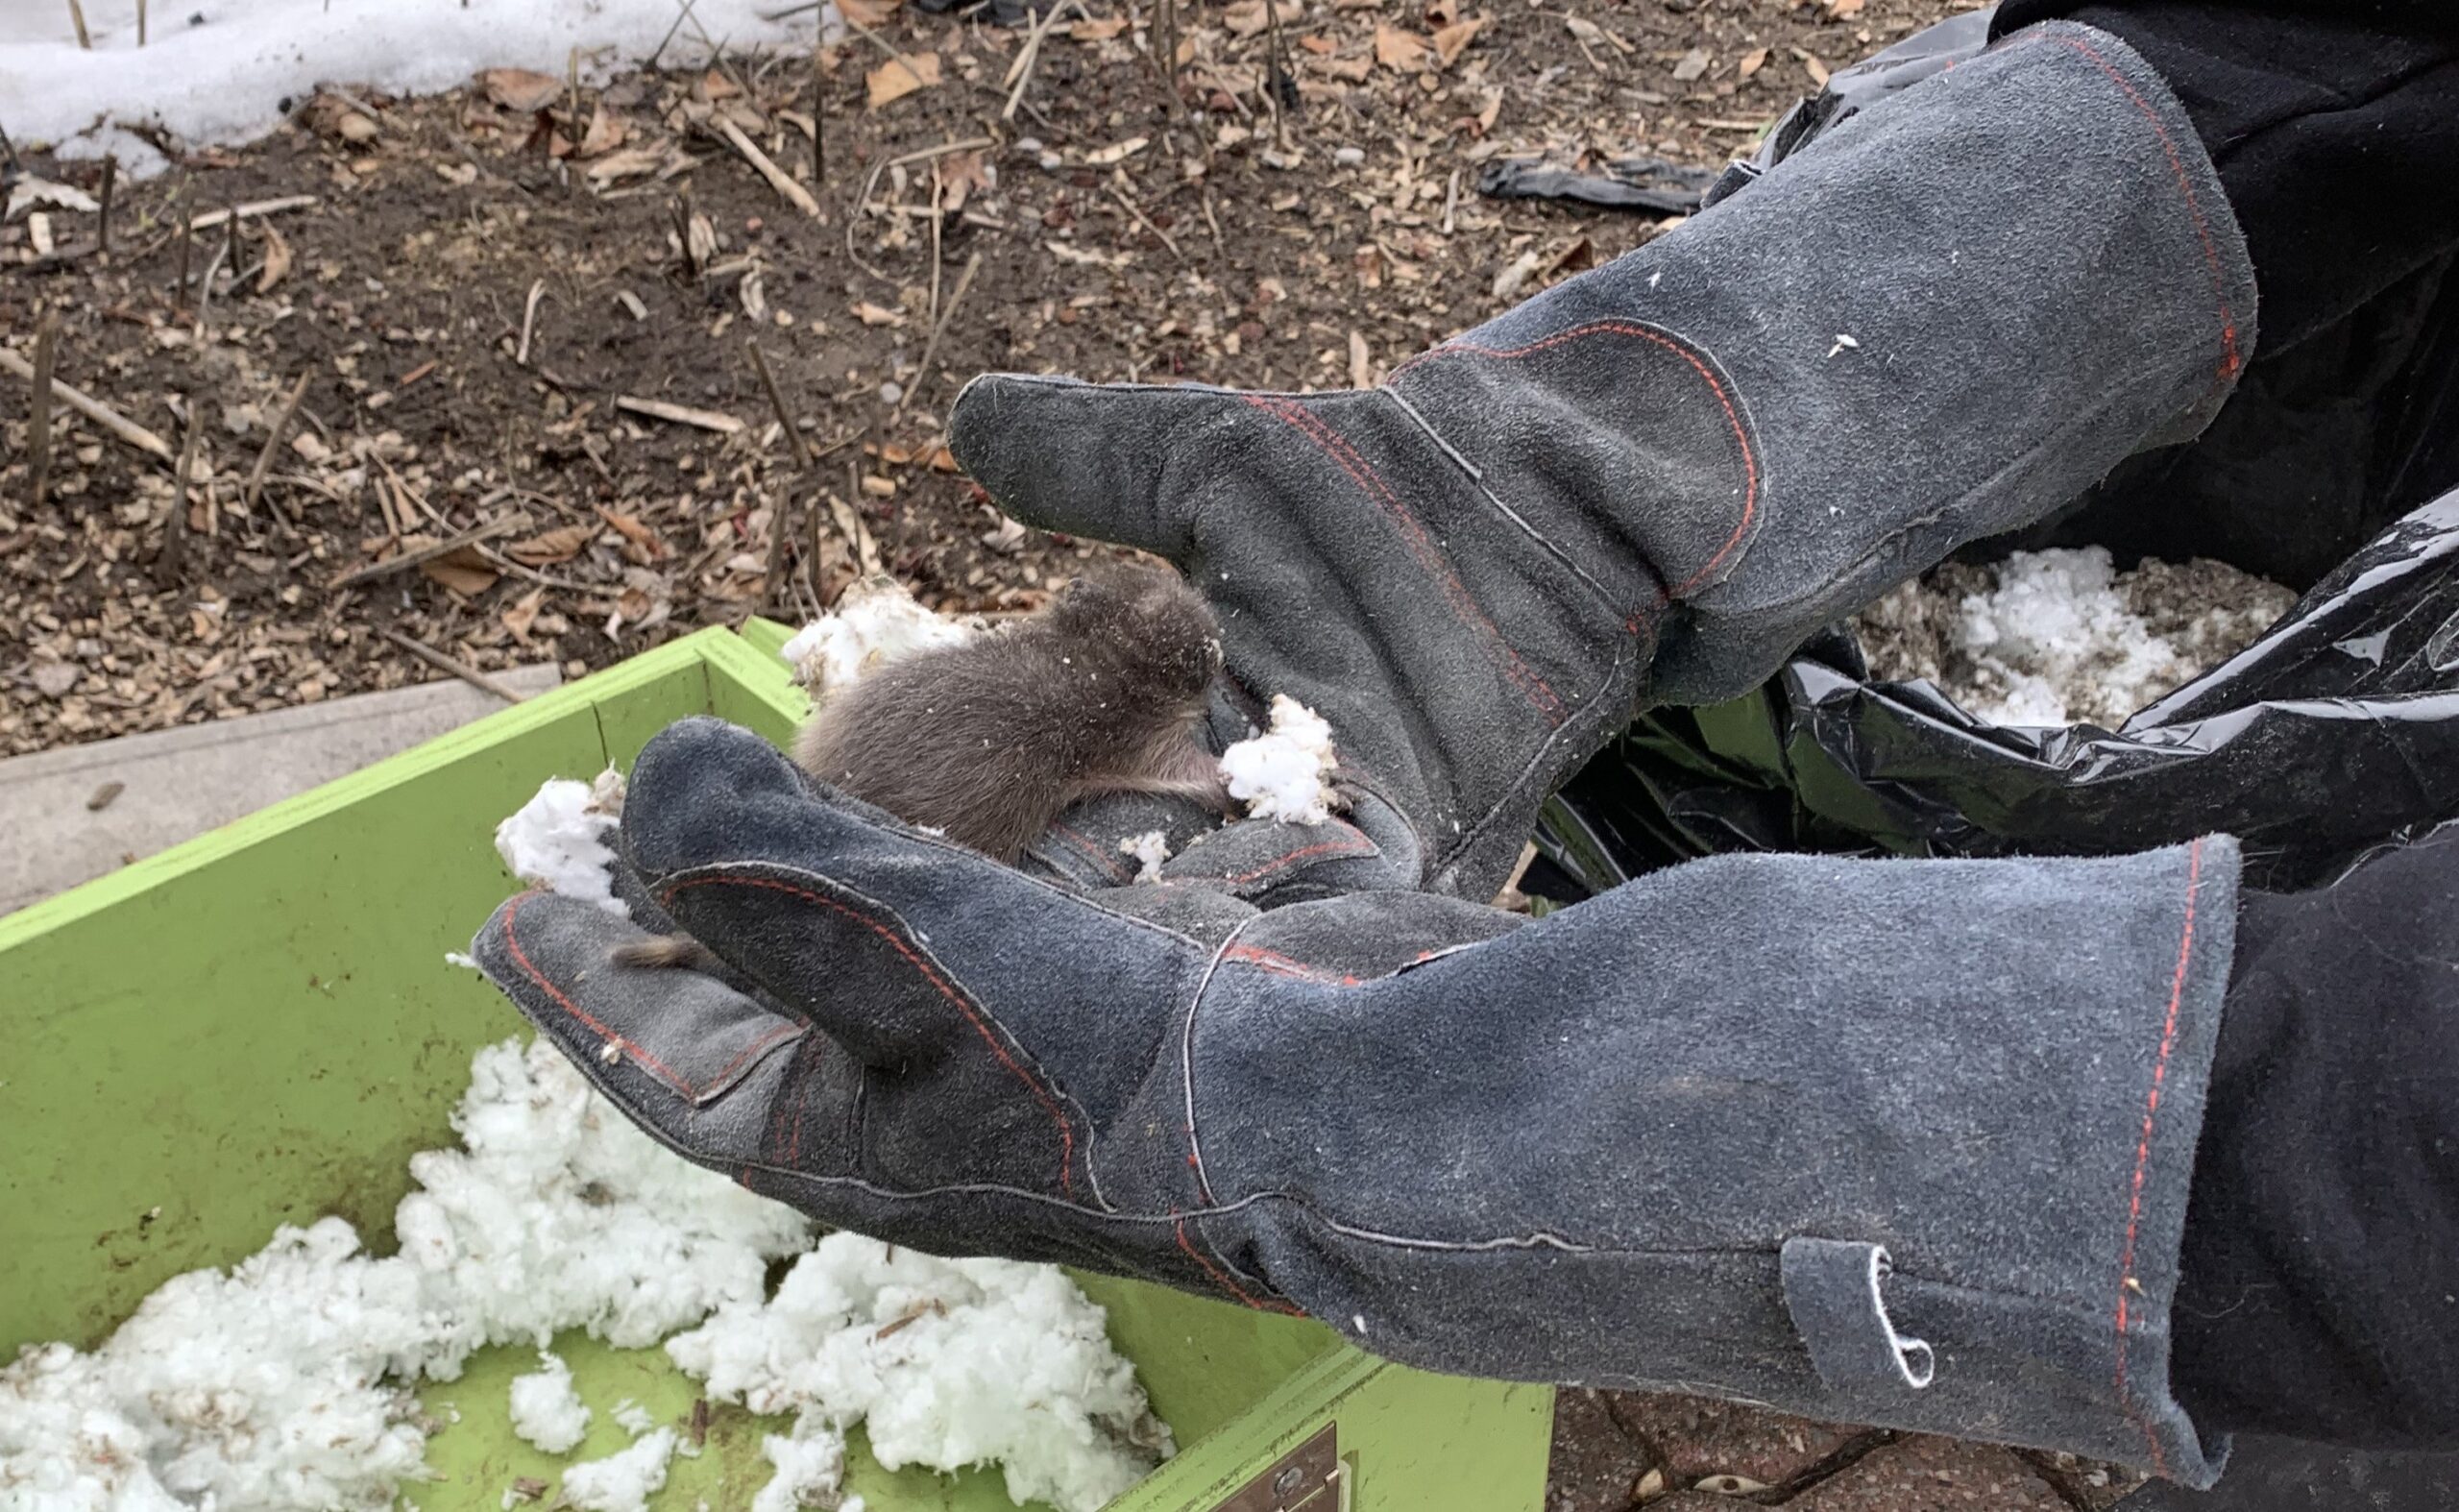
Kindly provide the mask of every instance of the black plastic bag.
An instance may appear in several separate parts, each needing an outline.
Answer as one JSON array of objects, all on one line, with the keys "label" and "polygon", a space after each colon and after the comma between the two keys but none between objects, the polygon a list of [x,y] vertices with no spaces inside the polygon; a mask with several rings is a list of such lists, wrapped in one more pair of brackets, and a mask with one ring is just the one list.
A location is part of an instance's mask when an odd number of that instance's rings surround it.
[{"label": "black plastic bag", "polygon": [[1873,682],[1848,633],[1822,635],[1754,694],[1723,706],[1651,710],[1561,791],[1545,813],[1538,844],[1551,869],[1534,877],[1532,890],[1567,895],[1602,890],[1651,868],[1713,852],[1759,849],[1945,856],[2125,853],[2223,830],[2240,837],[2254,886],[2288,890],[2324,880],[2365,850],[2459,817],[2459,490],[2403,517],[2314,587],[2255,645],[2129,719],[2122,727],[2002,728],[1967,714],[1927,682]]},{"label": "black plastic bag", "polygon": [[1537,159],[1497,158],[1480,167],[1474,186],[1479,195],[1495,198],[1528,198],[1573,201],[1601,207],[1667,214],[1690,214],[1700,208],[1703,194],[1717,181],[1718,173],[1643,155],[1603,159],[1593,172],[1583,172]]}]

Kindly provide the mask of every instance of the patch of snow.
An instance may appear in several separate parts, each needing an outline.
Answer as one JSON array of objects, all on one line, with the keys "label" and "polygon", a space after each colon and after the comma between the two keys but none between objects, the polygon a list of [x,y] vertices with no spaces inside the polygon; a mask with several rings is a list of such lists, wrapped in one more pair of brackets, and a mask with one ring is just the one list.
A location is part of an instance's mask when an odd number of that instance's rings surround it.
[{"label": "patch of snow", "polygon": [[1093,1512],[1139,1479],[1169,1448],[1167,1429],[1154,1418],[1131,1367],[1108,1346],[1103,1313],[1055,1268],[998,1260],[945,1260],[837,1232],[797,1260],[771,1300],[734,1304],[667,1345],[669,1355],[717,1399],[741,1402],[756,1413],[797,1412],[794,1439],[810,1441],[856,1419],[864,1422],[874,1455],[889,1470],[914,1463],[941,1470],[997,1462],[1012,1500],[1044,1500],[1066,1512]]},{"label": "patch of snow", "polygon": [[645,1436],[626,1449],[609,1456],[572,1467],[563,1473],[560,1482],[560,1501],[581,1512],[646,1512],[648,1498],[663,1488],[679,1434],[670,1427]]},{"label": "patch of snow", "polygon": [[616,1424],[636,1438],[647,1433],[655,1427],[654,1417],[646,1408],[635,1401],[626,1399],[618,1404],[610,1415]]},{"label": "patch of snow", "polygon": [[[612,892],[610,869],[616,856],[607,841],[616,821],[606,809],[603,775],[596,786],[570,779],[548,780],[528,802],[498,826],[494,843],[507,869],[526,884],[590,902],[618,916],[628,917],[628,910]],[[614,813],[620,813],[620,778],[616,779]]]},{"label": "patch of snow", "polygon": [[2173,564],[2148,560],[2132,571],[2116,573],[2109,551],[2097,547],[2013,553],[1990,568],[1949,563],[1920,581],[1902,585],[1854,620],[1874,675],[1888,680],[1929,679],[1970,714],[2000,725],[2045,728],[2083,722],[2113,730],[2132,714],[2246,647],[2295,603],[2292,591],[2210,560]]},{"label": "patch of snow", "polygon": [[540,1352],[541,1371],[515,1378],[510,1386],[510,1426],[517,1436],[548,1453],[564,1453],[579,1444],[585,1435],[592,1413],[575,1391],[568,1363],[550,1352]]},{"label": "patch of snow", "polygon": [[1138,883],[1158,882],[1161,867],[1171,855],[1165,833],[1157,829],[1122,839],[1118,847],[1121,853],[1138,862],[1138,870],[1132,881]]},{"label": "patch of snow", "polygon": [[1250,817],[1306,824],[1326,822],[1338,797],[1327,780],[1336,765],[1329,725],[1317,713],[1284,695],[1277,695],[1270,705],[1270,725],[1264,734],[1230,744],[1222,754],[1221,767],[1230,795],[1245,804]]},{"label": "patch of snow", "polygon": [[816,705],[875,668],[917,651],[959,643],[977,633],[977,626],[940,616],[916,602],[899,581],[884,576],[868,576],[849,586],[840,594],[836,608],[801,628],[779,651]]},{"label": "patch of snow", "polygon": [[[519,67],[562,76],[573,48],[579,49],[583,78],[593,82],[647,58],[675,24],[675,0],[217,0],[151,9],[147,46],[136,46],[136,0],[84,0],[92,50],[80,49],[66,5],[29,3],[0,6],[0,100],[10,101],[8,128],[21,147],[49,140],[72,158],[116,152],[134,174],[159,171],[164,159],[127,129],[152,126],[190,144],[231,144],[261,137],[324,81],[390,95],[426,94],[456,86],[485,68]],[[761,12],[781,9],[770,0],[696,0],[694,18],[733,52],[767,45],[808,52],[816,32],[809,13],[768,22]],[[705,58],[697,32],[687,26],[665,48],[670,64]]]}]

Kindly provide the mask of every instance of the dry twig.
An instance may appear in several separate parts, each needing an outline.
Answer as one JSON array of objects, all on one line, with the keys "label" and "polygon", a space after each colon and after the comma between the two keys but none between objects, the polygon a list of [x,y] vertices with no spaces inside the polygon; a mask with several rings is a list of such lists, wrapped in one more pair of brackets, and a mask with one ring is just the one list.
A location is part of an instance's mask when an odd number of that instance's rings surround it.
[{"label": "dry twig", "polygon": [[193,230],[202,231],[223,225],[228,220],[259,218],[273,214],[312,207],[319,203],[319,196],[303,194],[240,204],[195,216],[191,224]]},{"label": "dry twig", "polygon": [[728,414],[630,396],[618,396],[614,406],[620,410],[727,435],[737,434],[744,428],[744,422]]},{"label": "dry twig", "polygon": [[1011,87],[1001,113],[1002,122],[1011,121],[1021,102],[1047,36],[1063,12],[1073,10],[1080,16],[1087,15],[1079,0],[1058,0],[1033,26],[1022,48],[1004,80]]},{"label": "dry twig", "polygon": [[970,255],[927,342],[912,387],[905,391],[891,413],[891,419],[902,413],[904,406],[922,391],[931,378],[934,360],[944,333],[962,304],[983,261],[982,254],[977,251]]},{"label": "dry twig", "polygon": [[347,572],[327,584],[328,591],[336,591],[435,560],[477,544],[526,528],[532,524],[527,514],[516,513],[435,542]]},{"label": "dry twig", "polygon": [[[110,253],[111,218],[118,165],[116,155],[106,155],[99,193],[98,251],[105,254]],[[142,12],[140,0],[140,18]]]},{"label": "dry twig", "polygon": [[1180,262],[1186,262],[1185,255],[1174,238],[1151,219],[1137,203],[1118,184],[1114,183],[1108,188],[1110,194],[1133,219],[1159,239]]},{"label": "dry twig", "polygon": [[386,639],[428,664],[509,703],[523,702],[523,695],[457,659],[388,626],[382,632]]},{"label": "dry twig", "polygon": [[30,500],[33,507],[39,510],[45,499],[51,452],[50,424],[53,387],[52,377],[55,364],[59,330],[59,315],[54,312],[45,314],[37,336],[32,369],[29,428]]},{"label": "dry twig", "polygon": [[726,142],[751,164],[773,188],[810,218],[819,218],[821,206],[812,193],[781,169],[778,164],[727,117],[720,114],[713,117],[713,124]]},{"label": "dry twig", "polygon": [[533,280],[526,297],[523,317],[515,357],[516,365],[525,368],[528,364],[535,316],[544,292],[544,279],[540,278]]},{"label": "dry twig", "polygon": [[90,37],[80,0],[67,0],[69,10],[80,48],[84,50],[91,50]]},{"label": "dry twig", "polygon": [[252,511],[260,495],[272,461],[295,416],[312,374],[304,371],[296,380],[272,425],[263,447],[250,474],[243,491],[243,509]]},{"label": "dry twig", "polygon": [[[111,407],[55,377],[50,382],[53,395],[127,444],[167,462],[174,459],[173,448],[158,435],[132,422]],[[0,347],[0,369],[30,382],[36,378],[32,365],[14,351]]]}]

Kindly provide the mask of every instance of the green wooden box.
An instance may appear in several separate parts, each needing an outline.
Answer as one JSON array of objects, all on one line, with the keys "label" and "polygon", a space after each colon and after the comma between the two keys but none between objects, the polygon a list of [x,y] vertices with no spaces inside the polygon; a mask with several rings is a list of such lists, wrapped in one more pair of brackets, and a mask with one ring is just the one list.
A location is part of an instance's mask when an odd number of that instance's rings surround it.
[{"label": "green wooden box", "polygon": [[[151,1290],[178,1272],[232,1262],[263,1246],[276,1225],[342,1214],[382,1254],[411,1153],[452,1142],[447,1121],[477,1048],[523,1029],[511,1008],[477,978],[444,962],[513,886],[492,849],[492,827],[551,776],[590,777],[679,717],[711,712],[782,739],[805,706],[774,654],[779,627],[755,623],[743,634],[707,630],[523,704],[0,921],[0,1360],[31,1341],[99,1342]],[[1115,1512],[1535,1512],[1543,1499],[1551,1391],[1435,1377],[1372,1359],[1311,1322],[1266,1316],[1147,1285],[1082,1276],[1182,1449],[1178,1457],[1112,1505]],[[507,1382],[535,1356],[508,1348],[477,1356],[463,1378],[423,1392],[438,1419],[429,1460],[447,1477],[406,1497],[429,1512],[493,1512],[515,1476],[553,1477],[564,1463],[514,1439],[505,1422]],[[719,1407],[702,1457],[676,1460],[658,1507],[743,1508],[769,1475],[758,1446],[779,1423]],[[633,1397],[663,1420],[688,1411],[696,1391],[657,1351],[617,1351],[575,1335],[557,1342],[591,1401]],[[1010,1505],[995,1473],[882,1472],[858,1441],[849,1485],[876,1512],[989,1512]],[[614,1451],[629,1441],[602,1413],[574,1459]]]}]

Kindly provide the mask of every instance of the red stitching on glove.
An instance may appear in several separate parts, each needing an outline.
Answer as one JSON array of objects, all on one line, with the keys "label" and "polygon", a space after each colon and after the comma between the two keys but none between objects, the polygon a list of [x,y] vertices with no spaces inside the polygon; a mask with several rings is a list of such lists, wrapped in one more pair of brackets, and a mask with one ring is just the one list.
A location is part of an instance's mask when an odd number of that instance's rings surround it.
[{"label": "red stitching on glove", "polygon": [[2228,298],[2227,281],[2217,252],[2216,242],[2196,195],[2179,152],[2165,124],[2150,104],[2096,48],[2077,37],[2028,31],[1998,50],[2038,42],[2051,42],[2070,48],[2087,59],[2123,91],[2136,111],[2150,124],[2159,141],[2200,239],[2213,288],[2221,330],[2223,356],[2216,375],[2215,386],[2235,377],[2244,363],[2237,343],[2236,324]]},{"label": "red stitching on glove", "polygon": [[1049,827],[1051,833],[1075,849],[1106,876],[1114,882],[1123,883],[1129,879],[1126,868],[1116,858],[1106,854],[1088,838],[1062,824],[1053,822]]},{"label": "red stitching on glove", "polygon": [[1254,881],[1281,867],[1310,857],[1328,854],[1344,857],[1372,854],[1377,849],[1374,841],[1358,832],[1353,840],[1337,840],[1323,841],[1289,852],[1252,871],[1222,877],[1218,880],[1231,884],[1241,884]]},{"label": "red stitching on glove", "polygon": [[528,980],[558,1006],[602,1037],[624,1050],[666,1085],[698,1103],[698,1093],[686,1078],[674,1073],[670,1066],[589,1015],[578,1003],[573,1003],[533,964],[523,947],[518,924],[522,924],[522,908],[540,892],[523,892],[504,911],[504,945]]},{"label": "red stitching on glove", "polygon": [[1449,355],[1472,354],[1497,360],[1515,360],[1595,334],[1634,335],[1680,355],[1708,385],[1725,414],[1741,453],[1744,476],[1744,499],[1740,520],[1725,543],[1692,576],[1665,591],[1668,597],[1679,597],[1700,584],[1740,546],[1755,517],[1760,476],[1750,438],[1732,397],[1708,363],[1669,333],[1630,322],[1599,320],[1518,348],[1495,349],[1460,341],[1435,348],[1402,364],[1393,376],[1416,364]]},{"label": "red stitching on glove", "polygon": [[[2199,839],[2191,844],[2181,936],[2158,1051],[2145,1104],[2140,1140],[2131,1181],[2128,1221],[2120,1265],[2114,1322],[2117,1348],[2115,1383],[2120,1402],[2133,1414],[2127,1396],[2130,1293],[2134,1284],[2133,1265],[2155,1120],[2165,1082],[2165,1075],[2177,1039],[2179,1020],[2192,952],[2203,843]],[[2166,1475],[2162,1449],[2151,1426],[2138,1416],[2156,1474]]]},{"label": "red stitching on glove", "polygon": [[1290,425],[1326,453],[1401,527],[1405,543],[1424,571],[1434,577],[1455,618],[1483,637],[1489,656],[1541,714],[1557,726],[1566,716],[1566,706],[1543,677],[1528,668],[1478,604],[1443,551],[1412,511],[1347,438],[1314,413],[1294,402],[1268,395],[1242,395],[1247,403]]},{"label": "red stitching on glove", "polygon": [[669,887],[660,897],[668,907],[682,890],[713,885],[740,885],[782,892],[845,915],[880,937],[966,1018],[1002,1066],[1006,1067],[1052,1117],[1059,1132],[1062,1146],[1059,1184],[1064,1195],[1074,1196],[1072,1170],[1074,1139],[1072,1126],[1056,1099],[1013,1057],[967,995],[956,988],[892,929],[839,900],[773,879],[749,876],[718,875],[692,879]]},{"label": "red stitching on glove", "polygon": [[1304,1316],[1303,1310],[1277,1299],[1259,1301],[1238,1286],[1230,1277],[1197,1249],[1190,1239],[1184,1218],[1174,1211],[1172,1217],[1178,1243],[1181,1249],[1201,1267],[1211,1280],[1231,1298],[1254,1310],[1278,1312],[1289,1316]]},{"label": "red stitching on glove", "polygon": [[1236,942],[1223,952],[1224,960],[1237,960],[1276,972],[1327,985],[1353,987],[1362,985],[1362,978],[1349,974],[1336,974],[1327,968],[1316,966],[1265,948]]}]

